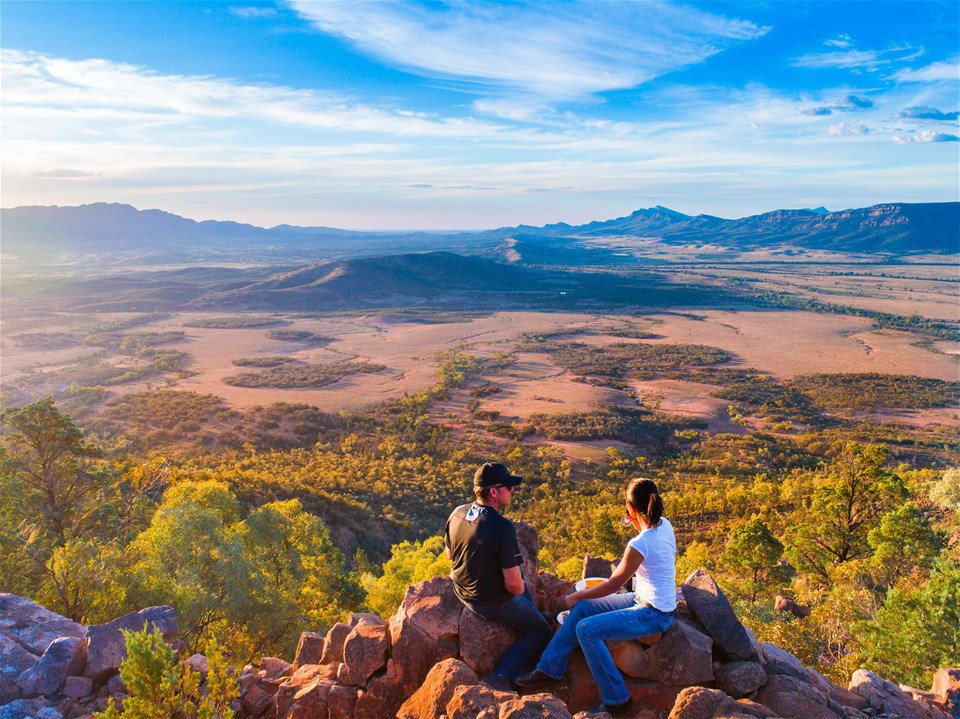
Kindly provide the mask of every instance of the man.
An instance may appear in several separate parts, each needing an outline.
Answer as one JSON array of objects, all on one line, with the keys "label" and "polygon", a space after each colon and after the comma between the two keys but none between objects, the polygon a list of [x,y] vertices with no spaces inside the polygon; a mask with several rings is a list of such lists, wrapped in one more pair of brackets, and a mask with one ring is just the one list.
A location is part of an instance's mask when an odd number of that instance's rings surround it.
[{"label": "man", "polygon": [[523,562],[513,522],[501,516],[500,511],[509,504],[515,489],[523,479],[510,473],[502,463],[485,463],[478,468],[474,476],[475,501],[456,508],[448,518],[445,529],[445,550],[452,563],[451,575],[456,595],[467,608],[484,618],[507,625],[520,633],[519,638],[506,652],[492,673],[484,679],[485,683],[499,689],[510,689],[515,678],[531,670],[553,634],[550,625],[531,601],[520,568]]}]

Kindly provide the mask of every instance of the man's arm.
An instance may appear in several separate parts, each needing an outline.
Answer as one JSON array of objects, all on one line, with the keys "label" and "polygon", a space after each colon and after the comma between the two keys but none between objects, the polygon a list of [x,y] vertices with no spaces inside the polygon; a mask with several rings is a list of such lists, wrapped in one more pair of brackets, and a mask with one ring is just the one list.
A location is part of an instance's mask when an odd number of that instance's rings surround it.
[{"label": "man's arm", "polygon": [[502,569],[505,587],[508,592],[515,595],[522,595],[525,590],[525,584],[519,566]]}]

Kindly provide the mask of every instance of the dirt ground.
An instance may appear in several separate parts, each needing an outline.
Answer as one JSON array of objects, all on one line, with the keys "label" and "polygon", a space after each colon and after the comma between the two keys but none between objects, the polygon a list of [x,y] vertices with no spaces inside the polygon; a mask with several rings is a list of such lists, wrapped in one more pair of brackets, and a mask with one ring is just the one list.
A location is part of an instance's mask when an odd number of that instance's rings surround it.
[{"label": "dirt ground", "polygon": [[[915,346],[916,334],[872,329],[868,318],[784,310],[754,311],[664,312],[639,316],[575,313],[503,312],[469,320],[440,324],[390,320],[374,315],[316,319],[285,315],[282,329],[304,331],[335,338],[323,347],[270,339],[267,332],[276,328],[204,329],[184,326],[200,318],[198,314],[178,314],[130,332],[184,331],[184,341],[163,346],[188,354],[184,368],[197,374],[174,382],[155,379],[110,388],[117,394],[164,386],[217,395],[238,409],[281,402],[308,403],[326,411],[359,410],[427,388],[436,383],[434,353],[455,348],[487,358],[499,353],[513,353],[513,362],[477,380],[495,383],[501,390],[478,400],[480,409],[499,413],[499,420],[522,422],[533,413],[557,414],[591,410],[599,403],[631,404],[634,400],[624,391],[584,383],[551,362],[548,355],[514,350],[525,334],[551,335],[551,339],[603,345],[619,342],[692,343],[719,347],[735,355],[730,366],[755,369],[781,379],[811,373],[872,372],[957,380],[960,374],[957,358]],[[283,354],[303,363],[331,363],[352,359],[386,366],[380,372],[353,375],[320,389],[241,388],[224,384],[224,377],[260,369],[232,365],[236,359]],[[631,389],[645,406],[702,420],[712,432],[744,432],[750,429],[733,423],[727,412],[729,402],[711,397],[712,386],[672,380],[632,381]],[[8,384],[29,368],[63,366],[99,349],[83,346],[48,351],[28,350],[14,343],[4,331],[0,382]],[[918,426],[930,423],[958,425],[958,407],[920,412],[891,412],[883,417]],[[601,460],[610,442],[558,442],[571,458]],[[612,327],[654,332],[653,340],[630,340],[609,334]],[[437,409],[463,419],[466,415],[466,394]],[[64,322],[61,327],[44,323],[42,331],[79,331],[75,322]],[[958,351],[953,342],[937,343],[942,352]],[[130,358],[104,357],[105,361],[121,364]],[[203,317],[231,317],[227,314],[207,313]]]}]

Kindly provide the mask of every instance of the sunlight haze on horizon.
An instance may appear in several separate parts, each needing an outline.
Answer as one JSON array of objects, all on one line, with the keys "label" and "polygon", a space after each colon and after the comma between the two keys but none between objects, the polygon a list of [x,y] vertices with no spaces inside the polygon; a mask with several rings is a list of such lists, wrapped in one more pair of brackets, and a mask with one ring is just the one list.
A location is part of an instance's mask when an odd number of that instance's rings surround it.
[{"label": "sunlight haze on horizon", "polygon": [[684,213],[736,218],[782,208],[852,208],[887,202],[942,202],[959,200],[960,4],[954,1],[870,2],[377,2],[373,1],[207,2],[4,0],[0,5],[2,206],[119,202],[200,220],[233,220],[265,227],[285,224],[363,229],[474,229],[611,219],[659,204]]}]

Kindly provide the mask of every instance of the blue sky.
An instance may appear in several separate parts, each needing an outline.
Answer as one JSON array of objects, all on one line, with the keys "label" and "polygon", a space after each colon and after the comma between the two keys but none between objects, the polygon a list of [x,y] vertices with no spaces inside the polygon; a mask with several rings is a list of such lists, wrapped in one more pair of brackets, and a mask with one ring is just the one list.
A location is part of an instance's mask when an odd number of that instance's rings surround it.
[{"label": "blue sky", "polygon": [[960,3],[927,1],[763,2],[375,2],[363,0],[308,2],[78,2],[2,0],[0,7],[2,206],[121,202],[199,219],[231,219],[269,227],[280,223],[378,229],[480,228],[607,219],[659,204],[684,212],[739,217],[779,208],[814,207],[841,209],[892,201],[957,201],[960,160]]}]

